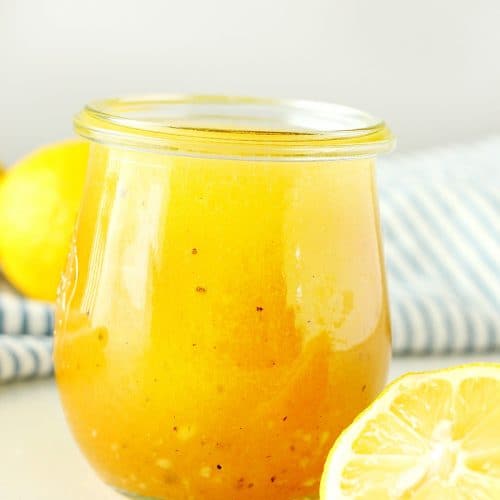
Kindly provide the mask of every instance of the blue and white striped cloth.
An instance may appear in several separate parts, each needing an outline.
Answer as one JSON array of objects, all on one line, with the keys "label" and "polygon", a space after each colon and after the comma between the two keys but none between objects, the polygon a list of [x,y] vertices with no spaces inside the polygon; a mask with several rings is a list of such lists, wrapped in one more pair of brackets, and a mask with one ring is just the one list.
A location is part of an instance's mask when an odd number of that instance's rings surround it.
[{"label": "blue and white striped cloth", "polygon": [[53,307],[49,304],[25,299],[16,294],[3,280],[0,284],[0,383],[16,379],[31,378],[48,375],[53,372],[52,351],[53,316]]},{"label": "blue and white striped cloth", "polygon": [[500,137],[494,137],[475,144],[382,158],[379,164],[378,177],[382,225],[384,234],[393,330],[394,354],[463,353],[494,351],[500,349]]},{"label": "blue and white striped cloth", "polygon": [[[412,154],[397,154],[379,159],[378,175],[381,213],[384,235],[392,318],[394,354],[400,355],[486,352],[500,350],[500,136],[479,143]],[[51,305],[22,299],[4,285],[0,289],[0,382],[52,374],[52,353],[53,309]]]}]

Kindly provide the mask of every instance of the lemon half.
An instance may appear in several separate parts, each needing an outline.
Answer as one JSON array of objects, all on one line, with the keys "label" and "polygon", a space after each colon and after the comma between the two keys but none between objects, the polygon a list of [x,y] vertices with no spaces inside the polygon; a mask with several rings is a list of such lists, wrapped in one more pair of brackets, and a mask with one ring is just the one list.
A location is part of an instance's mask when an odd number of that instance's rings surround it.
[{"label": "lemon half", "polygon": [[341,434],[330,453],[325,466],[321,483],[321,500],[359,499],[382,500],[396,499],[431,500],[489,500],[500,499],[500,364],[485,363],[468,365],[432,372],[408,374],[395,381]]}]

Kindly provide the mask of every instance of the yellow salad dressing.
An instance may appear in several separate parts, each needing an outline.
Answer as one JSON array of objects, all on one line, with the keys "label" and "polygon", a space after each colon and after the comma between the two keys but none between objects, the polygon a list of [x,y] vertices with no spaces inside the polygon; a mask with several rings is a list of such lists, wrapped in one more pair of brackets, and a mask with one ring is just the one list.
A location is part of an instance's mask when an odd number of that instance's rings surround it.
[{"label": "yellow salad dressing", "polygon": [[[339,433],[375,397],[384,384],[390,353],[390,332],[372,156],[289,161],[283,158],[184,154],[161,152],[92,141],[82,208],[59,297],[56,332],[55,360],[58,386],[69,424],[84,454],[105,482],[122,491],[144,498],[173,499],[297,499],[317,496],[322,469],[328,452]],[[225,131],[224,140],[230,150],[241,137],[241,132]],[[258,131],[248,130],[244,139],[253,143],[261,140]],[[273,132],[273,145],[287,140],[286,133]]]}]

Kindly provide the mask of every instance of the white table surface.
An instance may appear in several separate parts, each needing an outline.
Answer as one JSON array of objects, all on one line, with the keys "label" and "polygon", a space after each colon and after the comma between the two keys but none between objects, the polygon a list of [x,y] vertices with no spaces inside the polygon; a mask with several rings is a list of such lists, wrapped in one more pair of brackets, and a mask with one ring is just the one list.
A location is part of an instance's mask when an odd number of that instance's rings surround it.
[{"label": "white table surface", "polygon": [[[53,379],[24,382],[0,386],[0,500],[118,500],[123,498],[101,483],[84,459],[73,440],[66,425]],[[475,361],[491,361],[500,362],[500,354],[478,356],[454,357],[405,358],[393,360],[389,378],[392,379],[406,372],[438,368]]]}]

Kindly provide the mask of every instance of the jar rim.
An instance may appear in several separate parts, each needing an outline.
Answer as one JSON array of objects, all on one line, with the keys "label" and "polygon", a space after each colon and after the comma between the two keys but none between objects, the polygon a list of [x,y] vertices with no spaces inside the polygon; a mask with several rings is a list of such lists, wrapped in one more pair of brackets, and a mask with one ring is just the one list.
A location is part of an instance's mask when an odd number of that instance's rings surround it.
[{"label": "jar rim", "polygon": [[229,158],[284,159],[288,160],[340,159],[371,156],[392,149],[395,139],[385,123],[367,113],[346,106],[325,102],[217,95],[195,95],[157,94],[99,100],[91,102],[75,117],[74,123],[76,132],[83,137],[96,142],[135,149],[179,155]]}]

